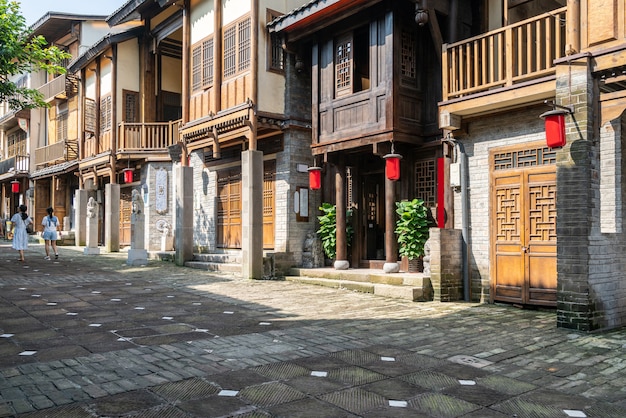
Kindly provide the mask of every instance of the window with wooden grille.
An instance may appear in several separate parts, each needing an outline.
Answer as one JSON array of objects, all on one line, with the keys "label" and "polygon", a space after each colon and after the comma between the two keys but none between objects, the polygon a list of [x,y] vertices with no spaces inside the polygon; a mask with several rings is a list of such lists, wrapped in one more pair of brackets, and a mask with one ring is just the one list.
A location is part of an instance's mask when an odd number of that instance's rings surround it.
[{"label": "window with wooden grille", "polygon": [[[276,33],[270,33],[268,37],[268,45],[267,49],[268,53],[268,70],[278,72],[284,72],[284,52],[282,46],[282,38]],[[267,14],[267,20],[269,23],[283,14],[268,9]]]},{"label": "window with wooden grille", "polygon": [[436,186],[436,176],[437,172],[436,167],[436,159],[429,159],[415,162],[415,197],[424,201],[426,206],[433,207],[436,205],[436,195],[437,191]]},{"label": "window with wooden grille", "polygon": [[370,61],[369,26],[364,26],[348,34],[341,36],[335,40],[335,96],[340,97],[349,94],[370,89]]},{"label": "window with wooden grille", "polygon": [[108,131],[112,129],[112,98],[110,94],[100,99],[100,132]]},{"label": "window with wooden grille", "polygon": [[251,60],[251,25],[250,16],[229,26],[224,29],[223,40],[223,70],[224,78],[230,77],[246,70],[249,69]]},{"label": "window with wooden grille", "polygon": [[123,103],[124,107],[123,112],[124,118],[124,122],[133,123],[140,121],[139,114],[139,93],[135,91],[123,90]]},{"label": "window with wooden grille", "polygon": [[68,120],[69,112],[66,111],[59,114],[56,119],[56,141],[59,142],[64,141],[68,139]]},{"label": "window with wooden grille", "polygon": [[400,68],[402,77],[412,80],[416,79],[417,72],[416,67],[416,39],[414,33],[404,29],[401,33],[401,63]]},{"label": "window with wooden grille", "polygon": [[192,48],[192,90],[196,91],[210,87],[213,83],[214,63],[214,40],[212,36],[200,42]]},{"label": "window with wooden grille", "polygon": [[352,36],[350,35],[337,40],[335,48],[335,84],[336,96],[341,96],[352,92],[351,86],[352,84]]},{"label": "window with wooden grille", "polygon": [[18,156],[26,156],[26,134],[27,133],[20,129],[8,135],[7,141],[8,149],[7,148],[8,153],[7,158]]},{"label": "window with wooden grille", "polygon": [[97,111],[96,104],[95,100],[89,98],[85,98],[84,109],[84,128],[85,132],[94,134],[96,131]]}]

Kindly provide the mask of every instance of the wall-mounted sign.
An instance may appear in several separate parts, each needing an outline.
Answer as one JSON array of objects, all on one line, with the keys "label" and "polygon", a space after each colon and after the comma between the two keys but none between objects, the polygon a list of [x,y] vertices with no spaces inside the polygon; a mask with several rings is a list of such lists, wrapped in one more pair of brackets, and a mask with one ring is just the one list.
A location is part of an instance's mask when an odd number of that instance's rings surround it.
[{"label": "wall-mounted sign", "polygon": [[167,181],[167,172],[163,167],[156,172],[156,185],[155,208],[157,213],[162,214],[167,213],[168,209]]}]

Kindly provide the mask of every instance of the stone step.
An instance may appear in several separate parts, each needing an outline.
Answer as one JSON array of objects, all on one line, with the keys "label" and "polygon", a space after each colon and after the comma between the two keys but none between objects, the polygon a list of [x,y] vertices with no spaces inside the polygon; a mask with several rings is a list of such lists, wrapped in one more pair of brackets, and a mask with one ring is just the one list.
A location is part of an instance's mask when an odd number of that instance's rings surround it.
[{"label": "stone step", "polygon": [[184,262],[186,267],[204,270],[213,271],[227,272],[234,273],[241,273],[242,269],[241,264],[235,263],[216,262],[202,261],[194,261],[196,260]]},{"label": "stone step", "polygon": [[198,254],[194,254],[194,262],[223,263],[228,263],[226,264],[234,263],[241,264],[242,260],[241,252],[227,252],[223,253],[214,253]]},{"label": "stone step", "polygon": [[350,280],[330,278],[301,276],[286,276],[285,279],[293,282],[344,289],[373,294],[379,296],[406,300],[415,301],[432,301],[432,289],[429,278],[414,278],[414,285],[397,284],[377,283],[364,280]]}]

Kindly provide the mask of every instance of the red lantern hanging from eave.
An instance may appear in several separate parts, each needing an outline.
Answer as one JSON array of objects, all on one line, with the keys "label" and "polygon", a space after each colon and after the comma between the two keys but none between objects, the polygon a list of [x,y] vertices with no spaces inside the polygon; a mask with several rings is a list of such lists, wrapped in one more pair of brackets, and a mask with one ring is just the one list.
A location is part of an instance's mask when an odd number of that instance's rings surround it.
[{"label": "red lantern hanging from eave", "polygon": [[539,116],[545,119],[545,125],[546,143],[549,148],[557,148],[565,146],[566,142],[565,129],[565,116],[568,112],[560,109],[556,109],[544,113]]},{"label": "red lantern hanging from eave", "polygon": [[308,167],[309,175],[309,188],[312,190],[319,190],[321,187],[321,172],[322,168],[320,167],[310,167],[309,169]]},{"label": "red lantern hanging from eave", "polygon": [[20,183],[18,180],[15,180],[11,181],[11,187],[12,193],[19,193],[20,191]]},{"label": "red lantern hanging from eave", "polygon": [[383,157],[386,163],[386,176],[388,180],[396,181],[400,179],[400,161],[403,157],[399,154],[392,153],[384,156]]},{"label": "red lantern hanging from eave", "polygon": [[124,181],[125,183],[129,183],[133,182],[133,178],[134,170],[130,168],[127,168],[123,170],[124,177]]}]

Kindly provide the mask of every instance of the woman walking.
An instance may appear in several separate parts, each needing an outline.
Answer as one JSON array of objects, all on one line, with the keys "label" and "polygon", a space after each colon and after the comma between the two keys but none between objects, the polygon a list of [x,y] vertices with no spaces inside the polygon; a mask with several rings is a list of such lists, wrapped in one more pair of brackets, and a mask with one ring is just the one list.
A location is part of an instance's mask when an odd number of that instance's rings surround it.
[{"label": "woman walking", "polygon": [[49,206],[46,210],[49,216],[43,217],[42,224],[44,228],[43,233],[43,238],[45,241],[45,249],[46,255],[45,259],[50,261],[50,247],[52,247],[56,259],[58,259],[58,253],[56,241],[57,241],[58,237],[57,231],[59,223],[57,216],[53,216],[53,208]]},{"label": "woman walking", "polygon": [[19,213],[14,214],[11,220],[13,224],[13,237],[12,248],[18,251],[20,257],[18,261],[25,262],[24,254],[24,250],[28,249],[28,240],[27,225],[32,224],[33,222],[26,212],[28,207],[25,205],[19,205]]}]

